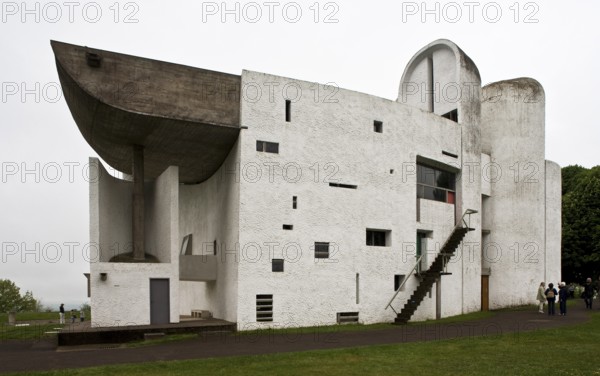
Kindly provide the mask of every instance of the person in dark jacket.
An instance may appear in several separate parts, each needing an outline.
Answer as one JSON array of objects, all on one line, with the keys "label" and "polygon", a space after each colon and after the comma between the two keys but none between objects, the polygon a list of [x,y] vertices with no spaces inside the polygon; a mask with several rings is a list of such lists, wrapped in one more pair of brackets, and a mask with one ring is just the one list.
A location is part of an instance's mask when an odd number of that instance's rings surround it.
[{"label": "person in dark jacket", "polygon": [[587,278],[586,283],[584,286],[584,290],[582,294],[582,298],[584,299],[586,305],[586,309],[592,309],[594,290],[592,283],[592,279],[591,278]]},{"label": "person in dark jacket", "polygon": [[555,315],[555,304],[556,298],[558,294],[557,290],[554,287],[553,283],[549,283],[548,285],[548,289],[546,289],[545,293],[548,303],[548,315]]},{"label": "person in dark jacket", "polygon": [[569,289],[566,285],[564,281],[560,283],[558,296],[559,294],[559,302],[560,314],[561,316],[565,316],[567,311],[567,301],[569,297]]},{"label": "person in dark jacket", "polygon": [[64,320],[65,314],[64,304],[61,303],[60,307],[59,308],[59,322],[60,324],[64,324],[65,322],[65,318]]}]

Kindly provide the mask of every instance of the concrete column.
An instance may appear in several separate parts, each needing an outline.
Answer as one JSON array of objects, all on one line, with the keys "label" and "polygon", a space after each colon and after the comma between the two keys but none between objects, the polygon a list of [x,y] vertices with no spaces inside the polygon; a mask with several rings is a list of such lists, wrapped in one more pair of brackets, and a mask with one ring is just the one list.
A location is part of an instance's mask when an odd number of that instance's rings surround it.
[{"label": "concrete column", "polygon": [[137,145],[133,145],[133,166],[132,170],[133,180],[133,188],[132,211],[133,219],[132,223],[133,251],[133,259],[137,261],[142,261],[145,259],[144,240],[144,161],[143,146]]}]

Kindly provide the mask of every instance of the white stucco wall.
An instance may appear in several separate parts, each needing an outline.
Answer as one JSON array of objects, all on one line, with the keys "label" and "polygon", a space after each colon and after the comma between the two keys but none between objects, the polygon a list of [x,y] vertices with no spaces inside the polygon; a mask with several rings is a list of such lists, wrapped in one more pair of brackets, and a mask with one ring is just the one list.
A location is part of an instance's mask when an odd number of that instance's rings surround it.
[{"label": "white stucco wall", "polygon": [[[388,100],[341,89],[332,97],[337,102],[323,103],[329,88],[305,82],[244,70],[241,84],[262,87],[262,96],[254,95],[242,102],[242,125],[247,127],[240,139],[242,165],[248,167],[241,180],[240,233],[241,251],[238,326],[243,329],[247,326],[295,325],[300,326],[336,323],[336,312],[360,312],[360,321],[366,323],[392,321],[394,313],[384,308],[394,292],[394,274],[407,274],[414,264],[414,252],[409,256],[403,246],[414,247],[417,229],[416,216],[416,156],[458,167],[461,159],[443,155],[442,150],[459,154],[461,149],[461,128],[456,123],[427,112]],[[256,323],[255,299],[257,294],[274,294],[274,323]],[[390,247],[365,246],[366,228],[392,230]],[[330,242],[335,251],[330,260],[314,260],[313,242]],[[285,95],[283,91],[287,87],[292,98],[293,88],[300,89],[303,97],[292,103],[292,121],[285,122]],[[461,301],[457,291],[464,292],[463,286],[447,282],[443,299],[448,302]],[[256,152],[256,140],[279,143],[279,154]],[[450,204],[451,220],[439,218],[439,226],[449,226],[447,231],[435,231],[436,241],[449,236],[455,209]],[[285,258],[285,273],[273,273],[270,266],[272,258]],[[435,306],[429,307],[425,302],[416,317],[428,318],[435,314]],[[338,183],[357,185],[357,189],[334,188],[327,184],[332,180]],[[383,133],[373,132],[373,120],[383,121]],[[358,304],[356,297],[356,273],[360,275]],[[298,209],[292,209],[292,196],[298,196]],[[283,223],[295,225],[292,231],[282,230]],[[453,313],[462,310],[448,307],[443,313]],[[268,86],[274,87],[273,95],[268,95]],[[322,95],[315,101],[314,95],[317,90]],[[299,258],[294,249],[302,250]]]},{"label": "white stucco wall", "polygon": [[549,161],[545,161],[545,173],[546,177],[545,188],[546,197],[545,198],[545,216],[546,220],[545,247],[545,281],[563,281],[561,274],[561,229],[562,209],[561,200],[562,196],[561,173],[561,169],[559,165],[554,162]]},{"label": "white stucco wall", "polygon": [[170,263],[178,259],[179,241],[179,186],[178,167],[172,165],[154,181],[145,183],[145,252],[157,257],[160,262]]},{"label": "white stucco wall", "polygon": [[[100,243],[101,257],[92,257],[90,269],[91,306],[93,312],[91,325],[95,327],[104,326],[145,325],[150,323],[150,279],[155,278],[169,279],[170,289],[170,322],[179,322],[178,251],[176,237],[178,229],[178,167],[170,167],[151,184],[146,214],[146,242],[151,250],[154,247],[161,263],[109,263],[109,259],[116,254],[113,249],[123,253],[131,252],[120,244],[131,244],[131,183],[114,178],[107,173],[97,159],[90,158],[90,167],[94,171],[101,171],[96,178],[90,180],[90,231],[91,243]],[[101,280],[100,273],[106,273],[107,277],[105,281]],[[114,246],[110,249],[109,255],[105,254],[106,247]]]},{"label": "white stucco wall", "polygon": [[210,310],[214,317],[225,319],[232,322],[237,321],[237,287],[238,279],[237,275],[239,236],[239,185],[241,169],[239,161],[239,146],[237,142],[221,167],[210,179],[200,184],[194,185],[180,185],[179,190],[179,245],[187,234],[192,234],[192,250],[194,255],[213,255],[213,242],[217,240],[217,280],[210,282],[194,282],[184,281],[180,282],[181,294],[179,312],[183,315],[190,315],[192,309]]},{"label": "white stucco wall", "polygon": [[489,240],[492,246],[483,250],[486,261],[492,269],[490,279],[490,309],[531,303],[535,298],[535,290],[546,277],[547,259],[560,258],[560,254],[554,245],[546,246],[546,164],[544,158],[544,133],[545,101],[543,89],[537,81],[525,78],[493,83],[483,88],[485,99],[482,103],[482,124],[485,152],[490,154],[492,162],[499,171],[492,180],[488,215],[492,224]]},{"label": "white stucco wall", "polygon": [[99,245],[99,261],[106,262],[118,254],[132,252],[132,192],[133,186],[131,182],[115,178],[109,174],[97,158],[90,158],[90,222],[91,242]]}]

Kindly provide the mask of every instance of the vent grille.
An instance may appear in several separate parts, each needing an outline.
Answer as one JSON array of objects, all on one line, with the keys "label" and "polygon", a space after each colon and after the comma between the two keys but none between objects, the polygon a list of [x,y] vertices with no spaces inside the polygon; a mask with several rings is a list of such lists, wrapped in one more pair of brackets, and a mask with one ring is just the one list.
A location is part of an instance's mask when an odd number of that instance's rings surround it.
[{"label": "vent grille", "polygon": [[256,295],[256,320],[259,322],[269,322],[273,321],[273,295],[266,295]]}]

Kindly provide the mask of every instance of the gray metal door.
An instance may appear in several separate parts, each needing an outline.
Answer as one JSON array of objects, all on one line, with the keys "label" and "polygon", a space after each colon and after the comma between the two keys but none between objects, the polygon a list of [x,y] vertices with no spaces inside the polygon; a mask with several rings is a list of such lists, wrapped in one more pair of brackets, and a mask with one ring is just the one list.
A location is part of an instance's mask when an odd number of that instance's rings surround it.
[{"label": "gray metal door", "polygon": [[168,324],[170,321],[170,306],[169,279],[150,279],[150,320],[151,324]]}]

